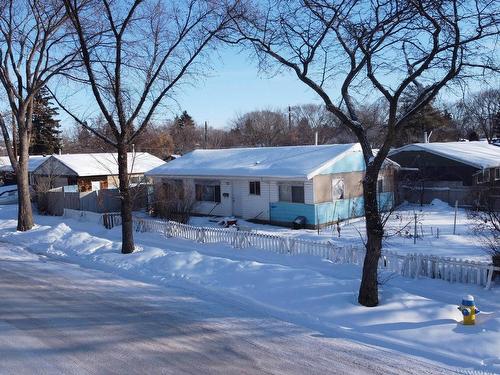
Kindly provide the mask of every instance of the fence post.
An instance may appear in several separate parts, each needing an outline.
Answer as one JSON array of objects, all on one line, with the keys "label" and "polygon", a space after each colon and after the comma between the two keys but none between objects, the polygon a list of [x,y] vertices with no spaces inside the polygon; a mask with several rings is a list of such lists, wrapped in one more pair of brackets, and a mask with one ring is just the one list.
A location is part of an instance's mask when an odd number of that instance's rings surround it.
[{"label": "fence post", "polygon": [[286,253],[290,251],[289,250],[288,238],[286,237],[282,238],[280,238],[280,247],[279,245],[280,251],[278,252],[282,253]]},{"label": "fence post", "polygon": [[453,233],[455,236],[456,232],[456,228],[457,214],[458,204],[458,200],[456,200],[455,203],[454,218]]},{"label": "fence post", "polygon": [[495,269],[493,265],[491,265],[488,269],[488,273],[487,282],[485,288],[487,290],[489,290],[490,289],[493,278],[494,270]]},{"label": "fence post", "polygon": [[205,241],[205,229],[203,228],[197,228],[197,242],[202,243],[206,242]]}]

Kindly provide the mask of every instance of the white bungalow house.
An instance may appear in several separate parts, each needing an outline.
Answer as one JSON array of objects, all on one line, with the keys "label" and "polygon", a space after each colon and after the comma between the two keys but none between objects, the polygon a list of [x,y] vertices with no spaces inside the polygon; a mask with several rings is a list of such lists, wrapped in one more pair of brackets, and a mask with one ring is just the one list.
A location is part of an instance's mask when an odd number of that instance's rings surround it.
[{"label": "white bungalow house", "polygon": [[[331,145],[220,149],[212,150],[196,150],[150,171],[145,175],[154,178],[155,194],[158,198],[160,192],[172,192],[172,185],[182,188],[182,194],[176,198],[195,200],[192,213],[202,215],[233,216],[255,221],[275,223],[281,225],[289,225],[299,216],[304,216],[308,227],[321,226],[351,217],[363,215],[362,179],[364,174],[365,165],[360,144],[333,144]],[[385,209],[392,207],[395,163],[386,163],[379,181],[380,205]]]},{"label": "white bungalow house", "polygon": [[[33,175],[34,183],[49,185],[50,188],[55,188],[63,186],[76,186],[79,192],[93,191],[101,189],[106,189],[117,188],[119,184],[118,177],[118,165],[116,153],[83,153],[81,154],[69,154],[53,155],[49,157],[33,171]],[[135,184],[143,181],[144,177],[144,173],[163,164],[163,160],[145,152],[128,153],[127,161],[128,165],[129,180],[130,184]]]}]

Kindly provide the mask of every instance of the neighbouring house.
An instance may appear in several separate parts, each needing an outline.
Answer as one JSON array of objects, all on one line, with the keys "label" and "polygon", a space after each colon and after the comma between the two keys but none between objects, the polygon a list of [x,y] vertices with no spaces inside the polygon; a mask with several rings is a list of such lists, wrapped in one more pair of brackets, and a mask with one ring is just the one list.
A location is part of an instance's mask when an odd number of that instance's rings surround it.
[{"label": "neighbouring house", "polygon": [[[15,173],[13,169],[8,156],[0,156],[0,179],[2,184],[6,185],[17,184],[16,177]],[[30,155],[28,162],[28,172],[30,184],[31,186],[33,179],[32,174],[35,169],[48,159],[48,157],[43,155]]]},{"label": "neighbouring house", "polygon": [[[47,190],[64,186],[73,186],[75,191],[84,192],[106,189],[117,188],[119,184],[118,177],[117,153],[90,153],[86,154],[71,154],[53,155],[49,157],[33,171],[33,183],[46,188],[41,190]],[[129,181],[131,185],[138,184],[145,181],[144,173],[163,164],[165,162],[149,153],[141,152],[136,153],[128,153],[128,163]]]},{"label": "neighbouring house", "polygon": [[410,144],[391,151],[390,158],[399,164],[401,168],[399,175],[401,198],[413,202],[428,203],[437,198],[452,204],[456,202],[460,205],[467,206],[477,204],[486,191],[490,196],[500,193],[500,146],[481,141],[473,141],[469,142],[443,142]]},{"label": "neighbouring house", "polygon": [[[289,226],[300,216],[305,217],[307,227],[322,226],[363,214],[362,180],[364,175],[365,165],[360,144],[334,144],[330,145],[219,149],[215,150],[196,150],[145,173],[154,179],[155,199],[177,199],[182,201],[193,200],[192,213],[202,215],[234,216],[250,220]],[[382,171],[379,182],[380,206],[384,209],[392,208],[396,163],[386,162]]]}]

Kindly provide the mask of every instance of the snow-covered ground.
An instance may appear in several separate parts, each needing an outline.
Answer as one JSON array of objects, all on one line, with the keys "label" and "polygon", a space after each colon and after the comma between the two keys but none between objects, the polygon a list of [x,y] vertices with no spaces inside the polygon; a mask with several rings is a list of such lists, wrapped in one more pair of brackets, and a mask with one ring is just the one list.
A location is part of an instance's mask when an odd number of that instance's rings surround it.
[{"label": "snow-covered ground", "polygon": [[[358,266],[337,265],[316,257],[281,255],[253,249],[234,249],[226,245],[200,244],[149,233],[136,233],[138,251],[129,255],[120,254],[120,227],[109,231],[95,224],[65,218],[36,216],[35,220],[38,224],[33,230],[25,233],[16,232],[16,208],[12,206],[0,207],[0,240],[28,247],[34,252],[87,266],[117,273],[126,277],[162,284],[202,287],[227,298],[232,298],[278,318],[315,330],[323,337],[344,337],[385,347],[451,365],[473,370],[500,372],[500,287],[488,291],[473,285],[452,284],[443,281],[426,279],[412,280],[388,274],[381,274],[381,304],[375,308],[363,308],[356,302],[361,270]],[[476,326],[464,326],[460,323],[461,315],[456,307],[464,294],[473,294],[481,311]],[[446,248],[452,243],[445,233],[446,219],[443,207],[436,207],[436,215],[429,214],[431,209],[424,211],[428,218],[437,217],[427,225],[442,225],[443,233],[436,241]],[[360,234],[346,225],[342,231],[341,241],[349,241],[348,234],[352,230],[351,241]],[[412,240],[392,238],[387,242],[395,241],[410,246]],[[465,246],[464,254],[474,255],[475,246]],[[312,231],[300,231],[296,235],[313,236]],[[465,229],[461,212],[458,228]],[[458,230],[458,236],[466,234]]]},{"label": "snow-covered ground", "polygon": [[[460,208],[457,211],[455,234],[453,233],[455,209],[444,202],[436,200],[429,205],[404,204],[391,214],[385,228],[387,236],[384,243],[385,249],[395,251],[402,254],[411,253],[418,253],[473,260],[486,261],[490,259],[483,246],[471,230],[471,221],[467,216],[467,210]],[[252,223],[239,219],[238,223],[242,229],[263,232],[278,233],[285,236],[290,236],[315,240],[329,240],[341,244],[357,244],[362,245],[365,234],[365,227],[363,218],[355,218],[340,224],[341,231],[339,238],[336,226],[321,229],[319,235],[317,230],[298,230],[268,225]],[[192,217],[190,224],[198,226],[218,226],[217,222],[207,217]],[[417,213],[417,241],[414,245],[415,215]]]}]

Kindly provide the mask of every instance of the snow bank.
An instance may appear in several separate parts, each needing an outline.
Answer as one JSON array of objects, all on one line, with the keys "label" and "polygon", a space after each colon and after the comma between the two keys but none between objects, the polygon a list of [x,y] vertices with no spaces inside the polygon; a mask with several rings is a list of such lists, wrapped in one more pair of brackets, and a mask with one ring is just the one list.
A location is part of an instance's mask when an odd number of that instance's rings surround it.
[{"label": "snow bank", "polygon": [[448,207],[450,207],[448,203],[436,198],[435,198],[431,201],[430,205],[436,207],[434,208],[439,208],[445,210],[450,208]]},{"label": "snow bank", "polygon": [[[444,363],[476,370],[500,372],[500,288],[487,291],[474,286],[450,284],[446,282],[425,279],[417,280],[406,279],[387,274],[381,275],[381,305],[376,308],[363,308],[356,303],[360,279],[360,267],[333,264],[323,259],[305,256],[292,257],[250,249],[241,250],[219,245],[205,245],[177,239],[166,239],[162,236],[148,233],[136,233],[137,251],[129,255],[120,254],[120,227],[109,231],[95,224],[68,219],[36,216],[35,221],[39,224],[32,231],[21,233],[15,231],[15,206],[0,207],[0,239],[30,248],[34,252],[87,266],[115,272],[127,277],[186,288],[208,288],[226,298],[258,308],[281,319],[314,329],[324,336],[349,338],[386,347]],[[476,326],[467,327],[460,324],[461,315],[456,308],[463,294],[474,294],[479,308],[483,311]]]}]

